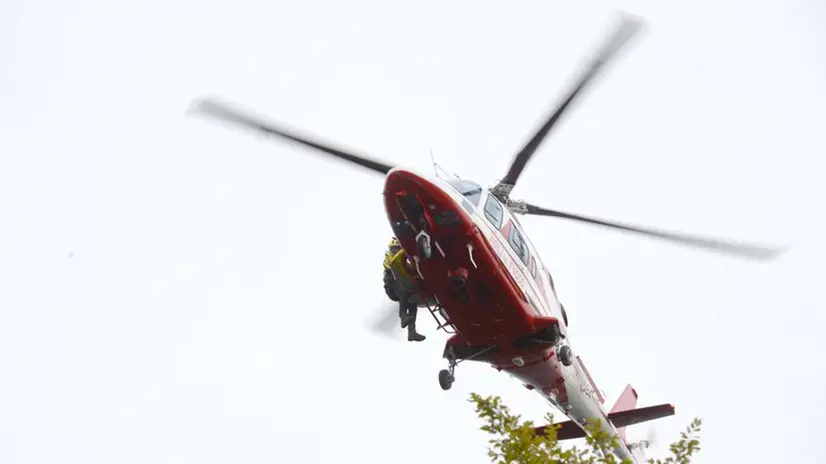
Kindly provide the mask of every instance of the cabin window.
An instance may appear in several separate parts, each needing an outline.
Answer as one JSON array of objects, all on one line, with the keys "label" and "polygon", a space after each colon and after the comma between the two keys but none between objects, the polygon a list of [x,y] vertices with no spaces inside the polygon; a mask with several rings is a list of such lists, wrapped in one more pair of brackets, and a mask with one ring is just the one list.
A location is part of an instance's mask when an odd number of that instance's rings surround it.
[{"label": "cabin window", "polygon": [[493,195],[489,194],[487,201],[484,208],[484,212],[485,216],[492,225],[497,229],[501,228],[503,219],[503,208],[502,204],[498,202]]},{"label": "cabin window", "polygon": [[527,245],[524,240],[518,228],[513,225],[510,229],[508,240],[512,248],[519,256],[523,263],[527,266],[529,262],[529,254]]},{"label": "cabin window", "polygon": [[534,258],[532,257],[531,256],[530,264],[529,269],[530,267],[531,276],[535,279],[537,275],[536,268],[536,262]]},{"label": "cabin window", "polygon": [[454,179],[452,180],[447,180],[446,182],[469,201],[474,206],[478,206],[480,202],[483,190],[481,186],[473,181],[462,179]]},{"label": "cabin window", "polygon": [[553,279],[549,271],[548,270],[547,274],[549,281],[549,283],[553,291],[555,292],[555,287]]}]

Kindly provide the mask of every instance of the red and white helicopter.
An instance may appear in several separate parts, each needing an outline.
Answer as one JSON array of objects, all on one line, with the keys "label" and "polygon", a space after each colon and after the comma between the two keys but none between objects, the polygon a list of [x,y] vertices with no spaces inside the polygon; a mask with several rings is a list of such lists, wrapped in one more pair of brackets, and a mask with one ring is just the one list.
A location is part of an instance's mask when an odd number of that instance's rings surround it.
[{"label": "red and white helicopter", "polygon": [[641,20],[624,16],[574,87],[533,136],[517,154],[504,178],[489,189],[465,179],[446,179],[417,172],[346,151],[270,123],[215,100],[198,100],[193,109],[217,118],[297,143],[385,176],[383,193],[386,214],[394,233],[420,277],[424,299],[435,302],[429,308],[442,329],[451,334],[442,353],[450,365],[439,373],[440,386],[446,390],[453,385],[456,365],[465,360],[483,361],[511,374],[540,395],[569,418],[558,431],[559,440],[585,437],[584,427],[589,419],[599,419],[605,432],[621,437],[615,455],[635,461],[634,451],[647,446],[648,442],[627,443],[623,428],[674,414],[674,407],[668,404],[636,408],[637,394],[629,384],[610,411],[603,410],[604,398],[581,359],[574,353],[568,333],[568,315],[558,299],[551,275],[515,216],[522,214],[555,217],[618,229],[676,242],[758,259],[770,259],[780,254],[781,250],[735,244],[636,227],[539,207],[508,197],[525,166],[565,110],[607,61],[614,56],[641,27]]}]

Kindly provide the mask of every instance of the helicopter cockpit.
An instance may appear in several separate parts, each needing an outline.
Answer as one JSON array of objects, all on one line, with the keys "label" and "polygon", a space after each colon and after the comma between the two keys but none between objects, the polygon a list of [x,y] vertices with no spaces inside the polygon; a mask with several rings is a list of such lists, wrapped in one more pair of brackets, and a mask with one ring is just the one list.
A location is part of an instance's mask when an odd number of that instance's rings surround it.
[{"label": "helicopter cockpit", "polygon": [[445,181],[466,198],[474,207],[478,207],[482,197],[483,189],[478,183],[465,179],[451,179]]}]

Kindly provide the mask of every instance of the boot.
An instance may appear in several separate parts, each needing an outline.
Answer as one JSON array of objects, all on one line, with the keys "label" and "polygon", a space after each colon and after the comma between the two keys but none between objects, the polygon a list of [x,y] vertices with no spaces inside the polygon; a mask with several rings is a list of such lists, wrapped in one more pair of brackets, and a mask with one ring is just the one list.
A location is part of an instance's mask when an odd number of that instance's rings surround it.
[{"label": "boot", "polygon": [[415,321],[407,325],[408,331],[408,341],[414,341],[418,342],[425,341],[426,337],[416,332]]}]

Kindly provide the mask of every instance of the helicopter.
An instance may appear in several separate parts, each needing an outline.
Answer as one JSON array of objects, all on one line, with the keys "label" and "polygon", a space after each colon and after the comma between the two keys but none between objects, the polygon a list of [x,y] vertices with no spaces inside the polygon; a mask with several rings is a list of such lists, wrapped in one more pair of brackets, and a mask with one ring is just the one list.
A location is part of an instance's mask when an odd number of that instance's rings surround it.
[{"label": "helicopter", "polygon": [[575,354],[568,333],[568,314],[558,298],[553,278],[516,216],[525,215],[552,217],[625,231],[653,238],[759,260],[774,259],[785,250],[742,244],[651,229],[549,209],[509,197],[523,170],[565,112],[600,71],[642,29],[643,19],[624,14],[596,52],[583,73],[518,152],[504,177],[488,189],[473,180],[430,175],[350,151],[274,123],[213,98],[196,99],[189,110],[284,140],[384,176],[383,198],[386,218],[420,283],[422,298],[440,328],[450,335],[442,352],[448,366],[437,375],[442,390],[449,390],[454,383],[456,367],[463,361],[483,362],[510,374],[567,416],[568,421],[558,423],[558,440],[584,438],[586,423],[596,418],[605,432],[620,438],[614,452],[619,458],[635,461],[634,451],[648,446],[644,443],[627,443],[624,430],[631,425],[673,415],[675,406],[668,404],[637,408],[637,393],[629,384],[608,413],[603,408],[605,398],[579,356]]}]

